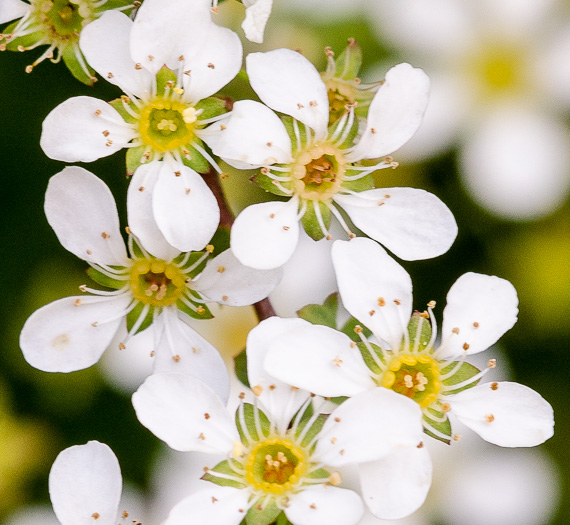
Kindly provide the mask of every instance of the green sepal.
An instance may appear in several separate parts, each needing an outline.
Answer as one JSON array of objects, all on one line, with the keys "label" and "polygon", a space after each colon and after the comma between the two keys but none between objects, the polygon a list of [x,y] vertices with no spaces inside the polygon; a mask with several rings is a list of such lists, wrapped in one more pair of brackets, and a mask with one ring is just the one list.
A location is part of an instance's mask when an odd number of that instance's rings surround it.
[{"label": "green sepal", "polygon": [[[324,236],[324,232],[319,224],[315,211],[314,205],[314,201],[308,201],[306,211],[302,217],[301,222],[306,233],[315,241],[321,240]],[[323,223],[326,230],[329,229],[331,221],[331,213],[329,207],[323,202],[317,200],[321,214]]]},{"label": "green sepal", "polygon": [[[130,332],[134,325],[138,320],[140,316],[145,305],[139,301],[132,311],[127,314],[127,331]],[[143,321],[139,327],[133,335],[137,333],[141,332],[147,328],[152,324],[153,316],[154,306],[151,305]]]},{"label": "green sepal", "polygon": [[165,65],[163,65],[156,75],[156,81],[157,97],[163,97],[165,94],[168,85],[170,91],[176,86],[177,82],[177,74],[172,70]]},{"label": "green sepal", "polygon": [[361,354],[366,365],[373,373],[378,375],[382,373],[383,371],[377,363],[378,360],[385,364],[385,361],[383,353],[380,347],[375,344],[370,342],[368,343],[372,350],[376,355],[378,359],[376,359],[372,356],[370,351],[364,343],[361,342],[357,344]]},{"label": "green sepal", "polygon": [[336,329],[336,322],[338,307],[338,293],[336,292],[326,298],[323,305],[312,304],[304,306],[304,307],[297,311],[297,316],[313,324],[327,326]]},{"label": "green sepal", "polygon": [[[350,181],[344,180],[340,186],[344,189],[356,192],[360,192],[372,189],[375,187],[373,175],[369,174],[356,180]],[[346,174],[351,175],[358,173],[356,172],[352,172],[348,169]]]},{"label": "green sepal", "polygon": [[123,287],[126,283],[124,280],[120,280],[111,278],[92,267],[89,267],[86,271],[87,274],[93,281],[102,286],[113,289],[119,289]]},{"label": "green sepal", "polygon": [[[290,194],[283,191],[274,184],[272,179],[268,176],[264,174],[259,170],[250,180],[266,191],[276,195],[281,196],[290,197]],[[285,182],[281,182],[281,185],[287,189],[290,184]]]},{"label": "green sepal", "polygon": [[[126,111],[124,105],[123,100],[127,100],[125,99],[118,98],[111,101],[109,103],[120,115],[126,123],[132,124],[136,124],[138,121],[138,119],[134,118],[131,114]],[[136,113],[140,113],[138,109],[131,100],[128,104],[131,109]]]},{"label": "green sepal", "polygon": [[354,39],[349,39],[349,42],[347,46],[335,60],[336,69],[335,74],[335,78],[340,78],[344,80],[353,80],[357,77],[362,65],[362,51],[360,47]]},{"label": "green sepal", "polygon": [[[269,420],[262,410],[248,403],[243,403],[243,416],[247,432],[254,442],[262,441],[264,439],[270,434],[270,424]],[[240,439],[245,446],[250,446],[251,444],[243,430],[240,415],[240,408],[238,408],[235,417],[236,426],[240,435]],[[263,435],[259,436],[256,426],[255,410],[257,411],[260,425],[260,429]]]},{"label": "green sepal", "polygon": [[[111,10],[131,5],[134,3],[130,0],[108,0],[105,4],[99,8],[94,10],[98,13],[103,13],[104,11]],[[121,11],[125,14],[130,15],[132,9],[128,9]]]},{"label": "green sepal", "polygon": [[423,421],[428,425],[442,434],[449,437],[446,439],[431,432],[424,425],[424,432],[428,435],[440,441],[449,445],[451,441],[451,436],[452,432],[451,428],[451,424],[446,414],[438,411],[431,408],[426,409],[437,418],[445,418],[443,422],[435,421],[423,414]]},{"label": "green sepal", "polygon": [[[215,473],[218,473],[236,477],[236,472],[231,467],[228,461],[224,460],[216,465],[216,466],[210,469],[200,479],[211,482],[220,486],[227,486],[240,489],[246,487],[246,483],[242,483],[232,479],[216,476]],[[243,469],[243,465],[239,461],[233,460],[238,468]]]},{"label": "green sepal", "polygon": [[134,236],[129,236],[130,239],[132,237],[133,242],[131,243],[130,244],[129,248],[131,252],[131,258],[132,260],[143,259],[147,259],[147,257],[140,247],[138,239]]},{"label": "green sepal", "polygon": [[323,468],[319,468],[306,475],[305,477],[309,479],[326,479],[330,477],[330,472],[327,470]]},{"label": "green sepal", "polygon": [[244,349],[234,356],[234,368],[238,379],[242,384],[248,388],[251,388],[249,382],[247,371],[247,355],[245,347]]},{"label": "green sepal", "polygon": [[[301,442],[301,446],[306,447],[311,441],[321,430],[329,415],[327,414],[319,414],[315,420],[314,420],[303,439]],[[308,423],[311,416],[307,416],[305,411],[298,424],[296,429],[295,436],[298,438],[301,434]],[[317,445],[315,443],[313,446]]]},{"label": "green sepal", "polygon": [[188,290],[185,294],[186,298],[197,308],[203,308],[203,313],[199,313],[188,306],[183,301],[179,300],[176,302],[176,306],[178,309],[192,318],[201,320],[210,319],[214,317],[207,305],[203,303],[201,299],[200,302],[193,301],[191,297],[200,298],[198,293],[192,290]]},{"label": "green sepal", "polygon": [[361,339],[355,331],[355,326],[360,326],[365,337],[368,338],[373,334],[367,327],[361,325],[359,321],[351,316],[345,323],[340,330],[342,332],[355,342],[360,343]]},{"label": "green sepal", "polygon": [[[429,344],[431,339],[432,333],[430,322],[426,319],[422,313],[416,311],[412,315],[408,325],[408,329],[410,349],[414,349],[417,347],[418,352],[422,352]],[[402,350],[407,351],[408,349],[403,347]],[[404,341],[402,345],[406,345]]]},{"label": "green sepal", "polygon": [[285,514],[284,512],[280,514],[277,520],[275,525],[293,525],[288,519]]},{"label": "green sepal", "polygon": [[[19,46],[29,47],[35,44],[39,41],[43,39],[44,31],[39,30],[35,32],[28,35],[18,37],[5,42],[7,50],[14,51],[18,51]],[[2,32],[5,35],[12,34],[17,26],[21,19],[19,19],[7,26]]]},{"label": "green sepal", "polygon": [[[471,364],[466,362],[463,362],[459,369],[450,377],[442,381],[445,386],[449,387],[467,380],[480,373],[480,370]],[[479,379],[469,384],[455,390],[446,390],[445,395],[456,394],[462,391],[473,387],[479,383],[480,379]],[[441,370],[441,374],[444,375],[452,370],[457,365],[457,361],[451,363]]]},{"label": "green sepal", "polygon": [[203,112],[198,115],[198,120],[204,120],[219,116],[229,111],[231,107],[231,101],[228,99],[224,99],[216,97],[211,97],[204,99],[200,100],[195,106],[196,111],[203,110]]},{"label": "green sepal", "polygon": [[194,136],[191,143],[186,144],[184,148],[188,153],[181,156],[183,164],[188,167],[199,173],[204,173],[208,172],[210,168],[210,164],[205,158],[192,144],[197,144],[203,148],[204,148],[203,142],[196,136]]},{"label": "green sepal", "polygon": [[146,145],[142,145],[137,147],[127,148],[126,159],[126,164],[127,176],[130,176],[134,174],[137,168],[144,164],[141,160],[146,150]]},{"label": "green sepal", "polygon": [[[274,499],[271,499],[260,511],[255,503],[248,511],[246,515],[245,521],[247,525],[267,525],[275,521],[282,511],[277,506]],[[263,497],[259,499],[262,501]]]},{"label": "green sepal", "polygon": [[[74,47],[77,46],[80,53],[77,41],[74,46],[73,44],[69,45],[59,51],[62,55],[63,62],[74,77],[81,82],[89,86],[92,86],[96,79],[94,70],[88,65],[87,66],[90,75],[87,75],[77,58]],[[84,59],[86,64],[87,64],[86,60]]]},{"label": "green sepal", "polygon": [[329,401],[338,405],[342,404],[342,403],[348,399],[348,396],[337,396],[329,398],[328,399]]},{"label": "green sepal", "polygon": [[226,250],[230,248],[230,228],[227,226],[219,226],[214,235],[210,240],[210,244],[214,246],[215,248],[213,253],[219,254]]},{"label": "green sepal", "polygon": [[[291,141],[293,156],[298,152],[298,144],[293,122],[296,120],[289,116],[282,116],[281,120],[288,134]],[[304,125],[297,125],[300,139],[300,147],[303,148],[307,145],[307,137],[305,127]]]},{"label": "green sepal", "polygon": [[[183,271],[188,268],[195,264],[205,253],[203,250],[199,252],[192,252],[189,256],[185,264],[180,268],[182,272]],[[198,275],[203,272],[207,263],[208,258],[204,258],[204,260],[191,271],[186,274],[189,278],[194,278]],[[188,252],[183,252],[174,259],[173,262],[174,264],[178,264],[184,259]]]}]

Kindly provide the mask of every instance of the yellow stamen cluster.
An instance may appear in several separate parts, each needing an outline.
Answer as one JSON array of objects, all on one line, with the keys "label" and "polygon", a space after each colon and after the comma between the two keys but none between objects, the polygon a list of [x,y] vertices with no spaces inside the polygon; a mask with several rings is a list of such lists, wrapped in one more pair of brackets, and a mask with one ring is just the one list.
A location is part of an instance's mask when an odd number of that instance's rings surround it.
[{"label": "yellow stamen cluster", "polygon": [[185,277],[175,265],[164,262],[166,261],[155,259],[151,260],[141,259],[134,264],[131,270],[130,282],[129,282],[134,298],[145,304],[150,304],[154,306],[166,306],[175,303],[182,294],[186,285],[186,281]]}]

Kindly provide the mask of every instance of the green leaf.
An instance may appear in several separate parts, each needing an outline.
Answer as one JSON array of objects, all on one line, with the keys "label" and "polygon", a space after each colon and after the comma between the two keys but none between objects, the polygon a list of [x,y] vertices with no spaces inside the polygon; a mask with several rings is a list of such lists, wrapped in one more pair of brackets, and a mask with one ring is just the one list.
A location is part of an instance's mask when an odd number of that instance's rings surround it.
[{"label": "green leaf", "polygon": [[[305,231],[313,240],[317,241],[323,238],[325,234],[318,221],[314,206],[314,201],[307,201],[307,206],[306,211],[301,220],[301,222]],[[331,213],[329,208],[324,202],[318,201],[318,204],[325,229],[328,230],[331,222]]]},{"label": "green leaf", "polygon": [[[450,377],[441,382],[447,387],[449,387],[458,384],[471,378],[480,373],[480,370],[471,364],[464,361],[457,371]],[[479,384],[480,378],[479,379],[469,384],[454,390],[447,390],[446,388],[445,394],[455,394]],[[456,361],[451,363],[440,371],[442,375],[451,372],[458,362]]]},{"label": "green leaf", "polygon": [[[227,486],[240,489],[246,487],[246,483],[241,482],[223,477],[216,476],[215,473],[224,474],[235,478],[237,475],[235,471],[231,467],[228,461],[224,460],[216,465],[216,466],[210,469],[203,475],[201,479],[214,483],[220,486]],[[242,469],[244,468],[240,462],[235,459],[231,462],[235,463],[237,468]]]},{"label": "green leaf", "polygon": [[237,354],[233,359],[234,363],[235,372],[239,381],[248,388],[251,388],[249,382],[247,374],[247,357],[246,350],[245,348]]},{"label": "green leaf", "polygon": [[[417,347],[420,352],[424,350],[429,344],[432,334],[431,326],[429,320],[424,317],[425,314],[418,312],[414,312],[408,325],[408,330],[410,342],[410,348],[413,349]],[[405,347],[403,350],[408,351]]]},{"label": "green leaf", "polygon": [[62,53],[62,58],[66,66],[75,78],[81,82],[89,86],[93,85],[95,77],[95,72],[92,68],[88,66],[89,76],[84,70],[76,56],[75,48],[78,44],[76,42],[75,46],[73,44],[67,45],[64,49],[59,51]]},{"label": "green leaf", "polygon": [[362,51],[360,47],[354,39],[349,39],[348,45],[335,60],[336,68],[335,77],[344,79],[345,80],[353,80],[358,76],[362,63]]},{"label": "green leaf", "polygon": [[176,86],[177,80],[177,74],[172,70],[165,65],[163,65],[156,75],[156,81],[157,97],[163,97],[165,94],[167,86],[170,90]]},{"label": "green leaf", "polygon": [[422,420],[428,425],[442,434],[449,437],[444,438],[431,432],[424,425],[424,432],[430,436],[434,438],[447,444],[450,444],[452,431],[450,422],[446,414],[438,411],[431,408],[427,408],[428,412],[432,414],[437,418],[445,418],[442,422],[433,420],[424,414]]},{"label": "green leaf", "polygon": [[327,297],[323,305],[312,304],[303,307],[297,312],[297,316],[313,324],[328,326],[336,330],[336,322],[338,307],[338,293],[335,292]]},{"label": "green leaf", "polygon": [[[251,445],[247,437],[248,433],[254,443],[264,439],[270,434],[270,424],[269,420],[262,410],[248,403],[243,403],[243,418],[247,434],[242,427],[242,422],[240,416],[240,408],[237,409],[235,417],[236,424],[242,443],[247,446]],[[257,431],[256,419],[255,415],[256,411],[258,414],[258,419],[260,428],[262,435],[260,436]]]},{"label": "green leaf", "polygon": [[[281,511],[277,506],[273,498],[265,506],[264,508],[258,504],[254,504],[247,513],[245,520],[247,525],[268,525],[277,519]],[[262,496],[259,501],[263,500]]]}]

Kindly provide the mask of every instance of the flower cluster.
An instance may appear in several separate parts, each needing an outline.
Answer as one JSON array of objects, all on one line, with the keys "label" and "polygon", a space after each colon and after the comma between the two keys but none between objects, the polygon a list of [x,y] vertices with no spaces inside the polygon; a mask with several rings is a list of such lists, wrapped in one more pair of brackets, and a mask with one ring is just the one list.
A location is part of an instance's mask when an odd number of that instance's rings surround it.
[{"label": "flower cluster", "polygon": [[[491,443],[505,447],[532,447],[553,435],[553,409],[537,392],[515,382],[479,383],[496,362],[492,358],[482,372],[466,359],[492,345],[516,323],[518,300],[512,284],[498,277],[467,272],[449,290],[439,342],[433,300],[425,311],[413,311],[411,277],[378,243],[405,261],[434,258],[448,251],[459,231],[451,211],[437,196],[418,188],[378,186],[375,178],[380,170],[398,168],[391,155],[415,135],[427,107],[430,84],[425,72],[404,62],[389,69],[383,80],[363,85],[358,77],[363,55],[353,39],[338,57],[327,47],[327,69],[321,73],[301,53],[287,49],[248,53],[242,73],[242,44],[236,33],[214,22],[220,7],[210,0],[147,0],[130,4],[121,0],[8,0],[0,9],[0,23],[15,20],[2,35],[2,48],[24,50],[44,44],[49,48],[29,69],[45,58],[64,60],[77,79],[93,84],[95,72],[125,93],[109,103],[87,96],[70,97],[44,119],[40,145],[49,158],[65,162],[91,162],[126,148],[125,174],[131,178],[125,197],[128,223],[123,235],[113,193],[102,180],[82,167],[68,166],[50,179],[45,196],[45,214],[62,246],[88,264],[88,275],[98,286],[80,285],[81,295],[58,300],[32,313],[21,331],[20,344],[26,362],[42,371],[68,373],[95,365],[105,350],[127,352],[134,341],[146,346],[154,368],[131,398],[140,423],[174,450],[214,454],[215,466],[205,468],[201,488],[173,506],[165,525],[205,522],[256,525],[356,525],[367,511],[382,519],[403,518],[422,506],[431,485],[432,465],[424,435],[451,444],[458,439],[449,419],[454,417]],[[126,511],[119,515],[121,476],[117,459],[106,445],[94,441],[64,450],[54,462],[49,480],[52,503],[60,523],[117,523],[130,517]],[[336,298],[300,312],[300,318],[279,318],[266,298],[281,281],[283,265],[294,255],[302,228],[314,241],[332,242],[331,257],[342,302],[351,317],[339,331]],[[249,332],[246,348],[229,372],[219,351],[195,330],[193,321],[212,318],[208,302],[229,307],[255,305],[260,323]],[[251,203],[233,220],[220,180],[225,177],[222,161],[235,170],[256,170],[252,180],[276,199]],[[261,42],[272,0],[244,0],[246,38]],[[239,74],[262,101],[234,100],[220,92]],[[359,489],[344,482],[344,469],[357,471]],[[335,242],[331,226],[333,216],[345,232]],[[244,383],[236,397],[229,386],[236,375]]]}]

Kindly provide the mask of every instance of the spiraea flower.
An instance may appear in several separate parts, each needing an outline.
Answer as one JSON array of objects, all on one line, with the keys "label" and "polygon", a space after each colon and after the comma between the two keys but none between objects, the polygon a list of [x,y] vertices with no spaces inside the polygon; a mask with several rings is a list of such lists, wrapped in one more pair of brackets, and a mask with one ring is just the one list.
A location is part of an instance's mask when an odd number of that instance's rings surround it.
[{"label": "spiraea flower", "polygon": [[119,464],[115,455],[108,446],[96,441],[91,441],[84,445],[72,446],[60,452],[52,466],[49,477],[49,491],[54,511],[61,524],[97,523],[99,525],[113,525],[125,523],[141,523],[131,518],[126,510],[119,511],[122,490],[122,478]]},{"label": "spiraea flower", "polygon": [[15,20],[0,35],[0,50],[27,51],[42,46],[49,46],[34,62],[26,67],[26,72],[31,73],[34,67],[46,59],[56,63],[62,59],[73,75],[83,83],[91,85],[96,80],[93,70],[88,64],[79,47],[79,40],[82,30],[107,10],[129,11],[138,3],[125,0],[32,0],[28,3],[17,0],[3,0],[0,10],[0,25]]},{"label": "spiraea flower", "polygon": [[441,343],[436,345],[437,326],[432,313],[433,303],[428,304],[428,313],[412,314],[412,286],[410,276],[380,246],[368,239],[354,239],[348,242],[338,240],[333,247],[332,256],[343,304],[352,315],[372,332],[373,338],[365,339],[362,327],[357,326],[356,331],[361,337],[362,343],[353,342],[348,336],[329,327],[306,323],[304,328],[285,335],[272,345],[264,362],[268,372],[290,384],[326,396],[358,396],[360,392],[381,387],[392,390],[415,401],[421,407],[424,430],[430,435],[448,443],[454,438],[448,416],[452,414],[487,441],[505,447],[536,446],[552,436],[554,423],[552,408],[539,394],[527,387],[513,382],[478,383],[488,370],[496,365],[491,359],[483,372],[465,361],[466,356],[483,351],[493,344],[516,323],[518,301],[515,289],[508,281],[494,276],[468,273],[459,278],[448,293],[442,328]]},{"label": "spiraea flower", "polygon": [[[262,168],[255,181],[268,191],[289,199],[251,205],[238,216],[232,230],[231,246],[237,258],[244,264],[260,269],[276,267],[285,263],[296,249],[299,233],[299,221],[313,239],[332,238],[328,231],[332,215],[336,217],[350,237],[354,236],[338,209],[342,208],[358,228],[404,259],[421,259],[433,257],[447,251],[458,231],[452,213],[437,197],[420,189],[404,188],[373,188],[372,171],[395,166],[390,158],[362,166],[361,161],[383,157],[396,150],[411,137],[420,124],[427,102],[429,82],[424,72],[405,63],[392,68],[370,104],[367,121],[361,130],[355,114],[355,103],[347,105],[342,117],[329,126],[329,93],[320,75],[311,63],[298,53],[285,48],[270,52],[248,54],[246,61],[251,85],[267,106],[250,100],[236,102],[229,117],[214,126],[219,130],[206,138],[215,153],[237,168]],[[286,115],[281,120],[268,106]]]},{"label": "spiraea flower", "polygon": [[[214,247],[206,244],[213,231],[201,231],[201,224],[196,224],[197,234],[202,240],[201,251],[182,253],[168,245],[155,226],[155,236],[138,239],[129,235],[129,257],[120,232],[118,215],[113,197],[107,186],[90,172],[78,167],[68,167],[51,179],[46,194],[45,210],[48,220],[63,246],[90,265],[89,276],[108,291],[80,286],[85,295],[60,299],[37,310],[26,322],[20,337],[20,344],[26,360],[37,369],[53,372],[70,372],[88,367],[97,362],[104,351],[114,341],[116,348],[123,349],[130,338],[145,329],[153,330],[154,344],[152,351],[155,370],[174,370],[201,376],[223,396],[227,395],[228,383],[226,368],[216,349],[187,325],[187,316],[204,320],[211,317],[206,301],[235,306],[249,305],[264,298],[280,280],[280,271],[259,272],[241,265],[228,249],[205,264]],[[196,200],[204,199],[196,190]]]},{"label": "spiraea flower", "polygon": [[91,162],[127,147],[127,172],[134,175],[128,193],[147,191],[152,193],[154,214],[159,227],[167,240],[182,252],[192,249],[180,235],[189,230],[179,221],[190,222],[192,211],[185,199],[193,180],[200,177],[196,172],[207,172],[211,166],[222,172],[205,149],[202,140],[209,124],[227,111],[225,100],[211,97],[237,74],[241,66],[242,54],[241,43],[234,32],[211,23],[210,0],[176,0],[170,2],[166,11],[162,0],[146,0],[139,10],[135,22],[119,12],[109,12],[88,26],[81,34],[80,46],[88,61],[101,76],[122,89],[126,95],[110,103],[91,97],[72,97],[57,107],[44,120],[41,144],[44,151],[50,158],[67,162]]},{"label": "spiraea flower", "polygon": [[[248,374],[255,396],[253,405],[245,402],[243,393],[234,419],[216,395],[202,382],[192,377],[169,373],[155,374],[149,377],[132,397],[139,421],[176,450],[224,454],[226,459],[207,471],[203,479],[215,483],[179,502],[165,523],[174,525],[207,518],[222,523],[239,524],[245,517],[248,523],[268,524],[274,521],[282,511],[292,524],[356,524],[362,516],[363,508],[359,495],[338,486],[343,479],[335,468],[353,464],[359,466],[364,499],[383,514],[397,513],[402,516],[415,510],[407,494],[401,497],[398,488],[408,488],[413,494],[419,484],[425,496],[431,480],[431,465],[421,442],[422,433],[417,405],[387,390],[379,389],[369,392],[358,400],[349,400],[329,415],[319,412],[324,400],[314,399],[308,392],[293,388],[268,375],[262,366],[268,341],[298,327],[298,319],[283,320],[286,324],[277,328],[276,318],[269,318],[251,331],[247,340]],[[424,470],[419,474],[410,467],[419,463]],[[398,470],[405,466],[405,474]]]}]

